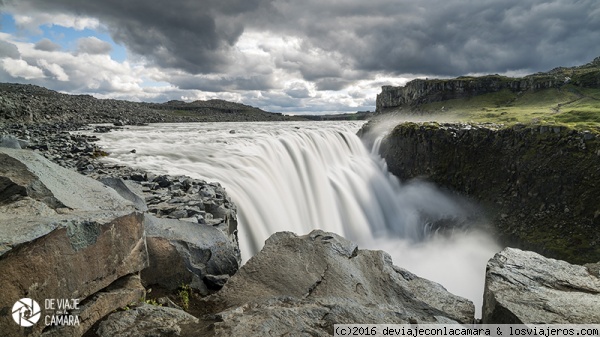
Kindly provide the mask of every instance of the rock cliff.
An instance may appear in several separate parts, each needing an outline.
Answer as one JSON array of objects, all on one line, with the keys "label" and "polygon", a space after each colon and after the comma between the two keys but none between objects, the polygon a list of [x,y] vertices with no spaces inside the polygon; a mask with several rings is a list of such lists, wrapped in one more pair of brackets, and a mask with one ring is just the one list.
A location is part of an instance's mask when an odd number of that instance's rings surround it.
[{"label": "rock cliff", "polygon": [[[99,336],[155,336],[159,333],[183,336],[252,336],[256,335],[315,336],[332,336],[334,324],[387,323],[385,324],[469,323],[473,321],[473,304],[449,293],[439,285],[418,277],[406,270],[393,265],[388,255],[380,251],[359,250],[355,244],[334,234],[317,230],[301,237],[289,232],[274,233],[266,242],[265,247],[234,275],[222,291],[200,301],[199,306],[204,314],[194,317],[174,309],[143,305],[112,314],[100,324],[98,331]],[[597,323],[600,310],[600,263],[581,266],[546,258],[536,253],[508,248],[491,258],[487,265],[483,323],[489,324],[571,324]]]},{"label": "rock cliff", "polygon": [[[597,134],[585,131],[578,131],[561,126],[533,126],[517,125],[513,126],[423,123],[403,123],[395,127],[381,142],[380,154],[387,162],[389,170],[401,179],[423,178],[449,189],[474,198],[484,205],[504,242],[509,243],[553,257],[573,262],[595,262],[600,260],[600,207],[597,200],[600,195],[600,140]],[[363,135],[376,125],[372,121],[363,128]]]},{"label": "rock cliff", "polygon": [[581,87],[600,87],[600,56],[590,63],[582,66],[570,68],[556,68],[548,72],[529,75],[521,78],[513,78],[497,75],[490,75],[478,77],[466,76],[453,79],[416,79],[409,82],[403,87],[383,86],[382,91],[376,98],[376,112],[381,113],[402,109],[409,110],[417,109],[422,104],[461,98],[466,98],[484,94],[496,92],[506,89],[517,93],[526,91],[553,88],[557,88],[569,83]]}]

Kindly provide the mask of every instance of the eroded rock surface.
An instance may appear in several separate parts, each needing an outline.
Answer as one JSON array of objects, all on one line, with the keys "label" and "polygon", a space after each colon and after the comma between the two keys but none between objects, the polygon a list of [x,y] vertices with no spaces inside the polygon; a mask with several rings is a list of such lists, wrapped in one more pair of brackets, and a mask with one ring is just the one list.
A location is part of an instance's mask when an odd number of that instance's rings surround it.
[{"label": "eroded rock surface", "polygon": [[[11,312],[14,303],[21,298],[31,298],[43,304],[45,299],[78,299],[93,306],[99,311],[114,310],[116,302],[99,307],[93,303],[97,301],[94,295],[111,285],[117,280],[140,271],[148,264],[143,223],[143,214],[136,211],[132,204],[118,195],[115,191],[96,181],[61,167],[30,151],[0,148],[0,174],[2,201],[0,205],[0,288],[2,292],[0,299],[0,330],[4,334],[12,336],[39,335],[45,327],[45,323],[39,323],[27,329],[22,328],[12,321]],[[48,314],[42,308],[42,318]]]},{"label": "eroded rock surface", "polygon": [[575,324],[596,323],[600,322],[600,277],[591,264],[589,267],[570,264],[564,261],[546,258],[536,253],[512,248],[506,248],[491,259],[487,267],[483,309],[483,322],[499,324],[564,324],[571,323]]},{"label": "eroded rock surface", "polygon": [[[147,214],[146,223],[148,250],[150,261],[149,267],[142,271],[142,278],[146,286],[159,285],[165,288],[173,290],[184,284],[189,284],[206,296],[210,290],[217,290],[221,288],[226,280],[237,271],[241,262],[239,248],[233,233],[227,234],[226,228],[222,230],[215,226],[174,219],[158,218]],[[223,280],[222,284],[217,280]]]},{"label": "eroded rock surface", "polygon": [[305,236],[300,236],[287,232],[276,233],[267,240],[263,250],[248,261],[225,285],[221,291],[205,300],[207,305],[220,308],[214,332],[219,336],[269,334],[279,335],[292,334],[328,335],[333,333],[333,323],[407,323],[411,322],[428,323],[472,322],[474,315],[474,306],[470,301],[451,294],[438,284],[420,278],[401,268],[394,266],[389,255],[381,251],[359,250],[355,244],[335,234],[316,230]]},{"label": "eroded rock surface", "polygon": [[116,312],[112,314],[104,321],[100,323],[97,333],[100,337],[111,337],[115,336],[128,337],[144,337],[167,336],[180,336],[181,330],[181,325],[193,323],[197,323],[198,319],[191,315],[178,309],[143,304],[129,310]]}]

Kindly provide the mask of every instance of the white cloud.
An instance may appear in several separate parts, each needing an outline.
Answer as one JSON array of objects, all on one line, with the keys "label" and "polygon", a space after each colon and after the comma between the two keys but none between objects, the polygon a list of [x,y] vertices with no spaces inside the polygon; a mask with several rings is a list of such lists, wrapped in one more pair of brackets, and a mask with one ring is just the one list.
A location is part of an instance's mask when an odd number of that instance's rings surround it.
[{"label": "white cloud", "polygon": [[25,60],[17,59],[5,58],[1,60],[4,70],[11,76],[15,78],[23,78],[27,80],[38,79],[45,77],[42,69],[35,66],[30,65]]},{"label": "white cloud", "polygon": [[68,81],[69,77],[61,66],[55,63],[50,63],[44,59],[40,59],[39,61],[38,59],[38,65],[42,68],[46,70],[50,75],[49,77],[55,78],[56,80],[61,81]]},{"label": "white cloud", "polygon": [[90,29],[94,30],[100,28],[100,22],[97,18],[75,16],[75,15],[62,14],[38,12],[34,10],[27,11],[27,14],[14,14],[13,16],[16,26],[21,29],[39,34],[43,33],[39,27],[45,25],[55,25],[78,30]]},{"label": "white cloud", "polygon": [[49,80],[59,81],[53,89],[77,93],[86,92],[108,93],[113,92],[117,95],[126,93],[133,97],[137,93],[142,93],[142,88],[140,87],[146,67],[142,66],[133,67],[127,62],[117,62],[108,55],[92,54],[82,54],[76,55],[63,51],[49,51],[37,49],[35,44],[16,40],[5,34],[0,34],[0,42],[11,44],[17,48],[20,54],[20,59],[4,58],[2,65],[10,76],[23,78],[29,80],[43,80],[43,82],[34,82],[35,84],[47,86]]}]

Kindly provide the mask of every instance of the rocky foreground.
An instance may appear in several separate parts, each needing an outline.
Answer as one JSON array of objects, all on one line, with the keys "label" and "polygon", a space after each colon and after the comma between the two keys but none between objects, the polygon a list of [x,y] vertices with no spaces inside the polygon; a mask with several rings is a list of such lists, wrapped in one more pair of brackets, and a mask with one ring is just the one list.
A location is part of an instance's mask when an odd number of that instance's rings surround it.
[{"label": "rocky foreground", "polygon": [[[473,303],[449,293],[440,285],[421,278],[393,264],[386,252],[361,250],[353,243],[333,233],[314,231],[310,233],[276,233],[267,241],[263,250],[241,267],[237,237],[236,209],[220,185],[181,177],[160,176],[123,167],[106,167],[96,160],[103,152],[93,144],[94,138],[70,134],[57,126],[4,125],[5,133],[31,136],[27,142],[14,137],[2,137],[0,152],[0,290],[0,330],[11,336],[139,336],[174,335],[186,336],[299,335],[327,336],[333,334],[333,325],[339,323],[471,323],[475,321]],[[483,312],[483,323],[600,323],[600,264],[579,266],[517,249],[505,249],[488,262]],[[11,316],[13,306],[20,298],[33,298],[41,304],[40,321],[30,327],[20,327]],[[79,299],[80,306],[59,312],[45,308],[45,299]]]}]

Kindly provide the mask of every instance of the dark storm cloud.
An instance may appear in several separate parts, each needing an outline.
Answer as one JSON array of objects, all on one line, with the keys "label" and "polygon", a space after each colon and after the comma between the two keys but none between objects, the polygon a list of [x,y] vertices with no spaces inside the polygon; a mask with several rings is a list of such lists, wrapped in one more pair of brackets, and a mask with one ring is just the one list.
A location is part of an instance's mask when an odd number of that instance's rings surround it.
[{"label": "dark storm cloud", "polygon": [[244,27],[239,17],[245,13],[257,9],[263,0],[173,0],[169,1],[121,0],[87,1],[55,0],[13,0],[12,5],[22,11],[27,9],[60,13],[64,12],[98,18],[106,26],[115,42],[125,44],[131,51],[145,57],[159,66],[170,68],[179,68],[191,73],[207,73],[223,70],[229,61],[228,53],[243,31]]},{"label": "dark storm cloud", "polygon": [[[288,31],[295,29],[302,32],[311,44],[324,50],[334,51],[348,58],[356,69],[392,72],[398,74],[417,74],[458,75],[471,72],[502,72],[522,69],[543,70],[560,65],[580,64],[591,60],[600,53],[600,2],[593,0],[518,1],[512,0],[493,1],[435,0],[407,1],[382,1],[366,4],[360,1],[299,3],[288,3],[288,7],[282,6],[279,14],[287,18]],[[300,16],[303,20],[292,20]]]},{"label": "dark storm cloud", "polygon": [[244,30],[301,40],[300,47],[281,51],[276,44],[265,50],[273,60],[274,67],[313,83],[319,90],[340,90],[360,78],[374,78],[374,74],[405,74],[433,76],[456,76],[468,73],[502,73],[510,71],[544,71],[560,65],[568,66],[586,63],[600,55],[600,0],[379,0],[367,2],[361,0],[329,1],[317,0],[173,0],[169,1],[119,0],[89,1],[54,0],[13,0],[12,6],[18,9],[54,13],[69,13],[98,18],[116,42],[124,44],[131,52],[143,56],[158,67],[179,69],[188,74],[215,74],[219,78],[210,80],[182,76],[172,79],[179,87],[215,91],[233,88],[261,90],[273,87],[272,73],[255,75],[255,68],[247,66],[248,76],[228,75],[235,68],[239,74],[239,59],[232,55],[241,52],[234,47]]},{"label": "dark storm cloud", "polygon": [[219,76],[215,77],[183,76],[175,76],[170,78],[170,82],[174,85],[183,90],[198,90],[210,92],[235,91],[244,90],[266,90],[273,89],[275,86],[270,75],[249,75],[247,76]]},{"label": "dark storm cloud", "polygon": [[33,47],[37,50],[47,51],[49,52],[58,51],[62,49],[63,48],[59,45],[46,38],[44,38],[36,43]]}]

